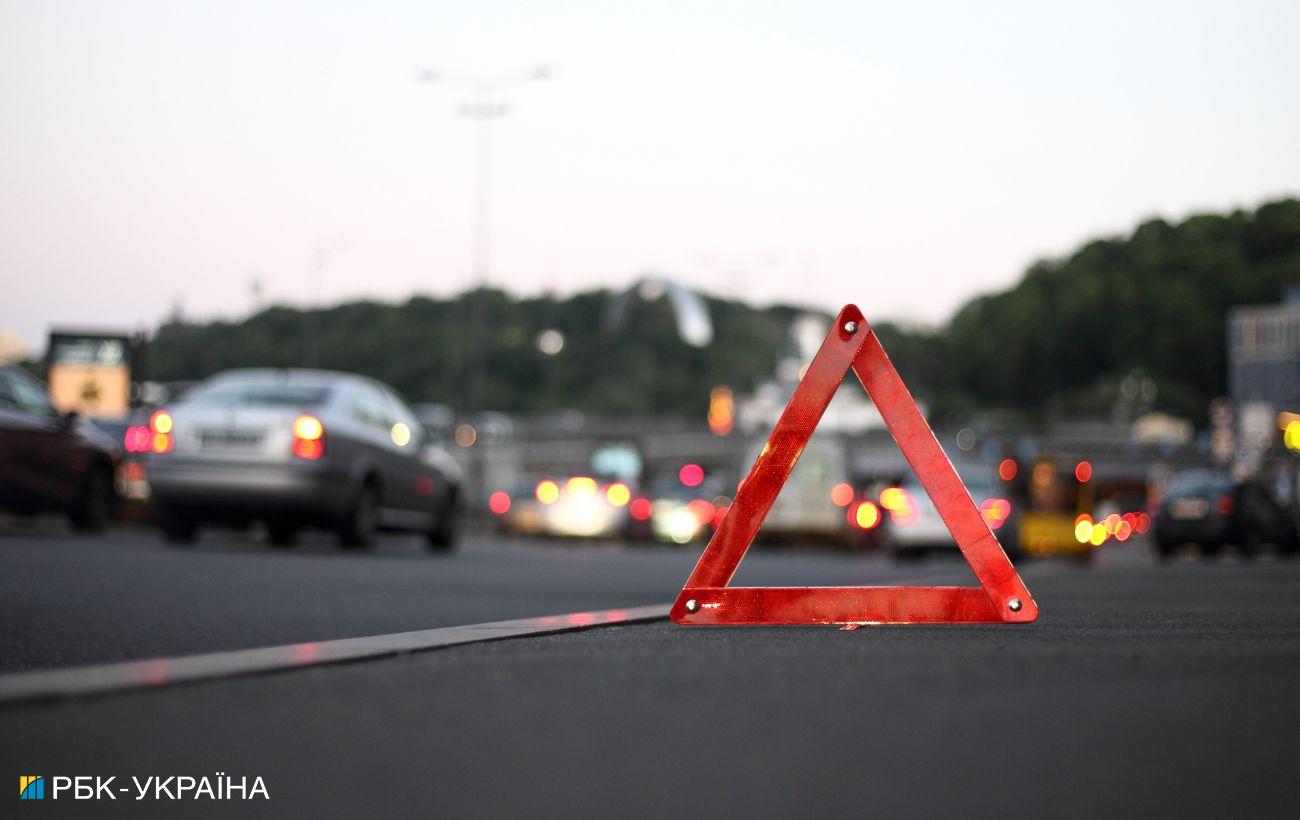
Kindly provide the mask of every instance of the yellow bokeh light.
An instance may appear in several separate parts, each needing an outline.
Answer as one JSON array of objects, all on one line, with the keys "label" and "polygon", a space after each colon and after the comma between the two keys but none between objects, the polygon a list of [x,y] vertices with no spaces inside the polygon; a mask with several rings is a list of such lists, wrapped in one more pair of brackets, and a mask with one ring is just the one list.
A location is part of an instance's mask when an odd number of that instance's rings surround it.
[{"label": "yellow bokeh light", "polygon": [[896,487],[891,487],[882,491],[880,497],[880,503],[882,507],[888,510],[901,510],[908,506],[908,493],[903,489]]},{"label": "yellow bokeh light", "polygon": [[406,446],[412,439],[410,428],[404,423],[398,422],[391,427],[390,436],[393,442],[399,446]]},{"label": "yellow bokeh light", "polygon": [[620,483],[616,483],[609,486],[606,491],[606,498],[609,503],[617,507],[622,507],[629,503],[631,496],[629,488],[624,484]]},{"label": "yellow bokeh light", "polygon": [[1093,526],[1091,520],[1086,517],[1081,517],[1077,522],[1074,529],[1074,534],[1076,539],[1081,545],[1089,542],[1092,536]]},{"label": "yellow bokeh light", "polygon": [[536,490],[536,499],[543,504],[551,504],[558,500],[560,493],[559,486],[553,481],[548,480],[538,483]]},{"label": "yellow bokeh light", "polygon": [[856,510],[855,515],[857,525],[863,529],[869,529],[875,526],[879,522],[880,516],[879,509],[870,501],[860,503]]},{"label": "yellow bokeh light", "polygon": [[297,418],[294,422],[293,427],[293,431],[296,438],[306,440],[313,441],[321,438],[323,434],[323,426],[319,419],[309,415],[305,415]]},{"label": "yellow bokeh light", "polygon": [[1106,539],[1108,535],[1104,524],[1094,524],[1091,529],[1090,543],[1095,546],[1100,546]]},{"label": "yellow bokeh light", "polygon": [[169,413],[162,411],[156,411],[152,417],[151,422],[154,432],[161,434],[169,434],[173,429],[173,420]]},{"label": "yellow bokeh light", "polygon": [[1285,427],[1283,440],[1286,447],[1291,450],[1300,450],[1300,421],[1292,421]]},{"label": "yellow bokeh light", "polygon": [[594,479],[584,476],[577,476],[572,478],[567,482],[566,489],[571,496],[578,497],[588,497],[596,494],[597,490],[597,485]]}]

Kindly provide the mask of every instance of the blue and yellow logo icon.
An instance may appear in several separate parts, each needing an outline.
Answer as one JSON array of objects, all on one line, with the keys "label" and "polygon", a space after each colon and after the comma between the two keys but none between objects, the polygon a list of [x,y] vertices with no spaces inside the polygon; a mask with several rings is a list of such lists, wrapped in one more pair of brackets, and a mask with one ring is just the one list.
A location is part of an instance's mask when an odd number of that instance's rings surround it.
[{"label": "blue and yellow logo icon", "polygon": [[43,776],[20,776],[20,799],[25,800],[35,800],[44,799],[44,789],[45,781]]}]

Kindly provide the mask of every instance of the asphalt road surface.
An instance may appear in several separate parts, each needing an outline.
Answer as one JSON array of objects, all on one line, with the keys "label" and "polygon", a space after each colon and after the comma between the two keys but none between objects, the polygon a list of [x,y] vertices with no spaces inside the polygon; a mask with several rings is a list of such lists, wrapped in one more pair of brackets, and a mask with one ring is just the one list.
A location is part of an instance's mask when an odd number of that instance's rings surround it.
[{"label": "asphalt road surface", "polygon": [[[845,632],[827,628],[684,628],[661,622],[465,646],[380,660],[51,703],[0,705],[0,758],[6,771],[130,776],[238,774],[265,778],[270,802],[97,802],[62,813],[102,816],[325,816],[733,817],[737,816],[1190,817],[1293,817],[1300,798],[1300,566],[1293,562],[1152,565],[1136,551],[1115,551],[1087,569],[1054,562],[1032,563],[1024,575],[1043,612],[1039,622],[1022,626],[878,627]],[[690,558],[671,551],[645,555],[610,549],[561,549],[483,544],[442,563],[393,546],[370,557],[291,556],[352,566],[399,564],[409,573],[473,562],[555,568],[566,579],[577,564],[602,564],[587,577],[620,574],[603,563],[644,571],[647,600],[667,600]],[[774,555],[809,572],[881,572],[888,565],[850,558]],[[109,541],[105,554],[167,556],[133,540]],[[211,560],[289,561],[215,546]],[[547,605],[562,596],[554,589],[525,606]],[[667,593],[650,576],[656,571],[669,581]],[[620,593],[642,589],[626,579]]]},{"label": "asphalt road surface", "polygon": [[[428,552],[420,537],[386,537],[375,550],[357,553],[340,550],[327,535],[307,539],[293,550],[278,550],[242,531],[209,531],[195,548],[169,547],[151,530],[123,528],[95,537],[71,535],[62,524],[46,522],[34,527],[0,524],[0,672],[38,669],[370,635],[672,601],[697,559],[701,547],[630,546],[620,543],[506,538],[487,531],[469,534],[460,550],[447,555]],[[973,581],[964,564],[955,560],[899,567],[881,557],[756,547],[737,575],[738,583],[868,584],[942,571]]]}]

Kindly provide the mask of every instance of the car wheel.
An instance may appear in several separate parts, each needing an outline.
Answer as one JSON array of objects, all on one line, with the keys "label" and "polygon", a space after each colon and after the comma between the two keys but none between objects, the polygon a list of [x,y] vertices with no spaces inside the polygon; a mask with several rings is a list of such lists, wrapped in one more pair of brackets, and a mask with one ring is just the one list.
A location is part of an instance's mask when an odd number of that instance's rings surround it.
[{"label": "car wheel", "polygon": [[346,517],[337,528],[340,545],[348,549],[362,549],[371,547],[374,543],[379,507],[379,494],[375,485],[369,482],[363,485]]},{"label": "car wheel", "polygon": [[1295,556],[1300,545],[1300,539],[1294,529],[1288,528],[1276,546],[1277,555],[1290,558]]},{"label": "car wheel", "polygon": [[295,522],[279,520],[267,521],[267,533],[270,544],[275,547],[284,548],[293,546],[296,542],[299,528]]},{"label": "car wheel", "polygon": [[448,552],[455,548],[459,535],[461,513],[460,508],[453,496],[438,514],[434,526],[426,534],[429,548],[434,551],[441,552]]},{"label": "car wheel", "polygon": [[75,530],[86,532],[97,532],[102,531],[112,515],[116,497],[111,472],[105,468],[97,467],[91,469],[86,476],[79,496],[73,508],[69,512],[69,520]]},{"label": "car wheel", "polygon": [[1240,554],[1243,559],[1251,559],[1258,555],[1262,550],[1263,546],[1263,542],[1258,533],[1253,530],[1247,530],[1239,539],[1238,547]]},{"label": "car wheel", "polygon": [[175,546],[188,546],[193,544],[197,539],[199,523],[194,517],[181,510],[171,509],[163,509],[158,512],[159,521],[165,541]]}]

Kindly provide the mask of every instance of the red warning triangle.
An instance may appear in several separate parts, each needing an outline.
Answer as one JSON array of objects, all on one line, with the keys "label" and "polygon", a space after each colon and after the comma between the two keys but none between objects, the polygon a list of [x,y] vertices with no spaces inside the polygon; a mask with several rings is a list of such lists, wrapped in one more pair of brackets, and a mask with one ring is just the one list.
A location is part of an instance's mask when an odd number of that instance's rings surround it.
[{"label": "red warning triangle", "polygon": [[[964,486],[878,340],[856,305],[845,306],[815,357],[670,612],[672,620],[683,625],[979,623],[1030,622],[1038,618],[1037,606]],[[727,586],[844,377],[850,367],[864,387],[978,579],[980,587],[731,587]]]}]

